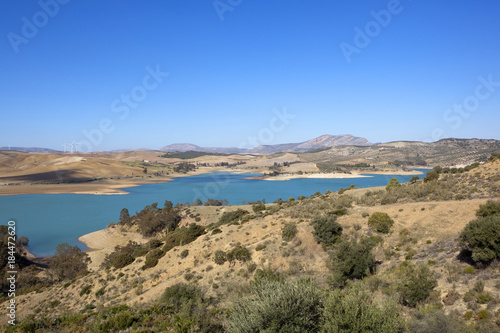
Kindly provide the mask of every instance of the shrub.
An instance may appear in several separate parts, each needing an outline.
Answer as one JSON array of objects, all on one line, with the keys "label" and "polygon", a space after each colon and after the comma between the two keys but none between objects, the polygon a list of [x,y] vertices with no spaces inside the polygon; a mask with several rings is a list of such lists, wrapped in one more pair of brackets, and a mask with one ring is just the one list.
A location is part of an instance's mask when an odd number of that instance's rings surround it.
[{"label": "shrub", "polygon": [[467,267],[463,270],[464,274],[474,274],[475,272],[475,268],[473,266],[469,266]]},{"label": "shrub", "polygon": [[345,241],[339,244],[338,248],[336,250],[330,257],[329,267],[332,273],[329,279],[329,283],[334,287],[343,287],[348,279],[360,279],[366,276],[375,270],[376,261],[374,256],[371,251],[374,244],[366,239],[364,239],[358,243],[357,241],[349,242]]},{"label": "shrub", "polygon": [[260,243],[262,244],[258,244],[255,249],[255,251],[260,251],[266,248],[267,246],[266,244]]},{"label": "shrub", "polygon": [[490,216],[479,218],[468,223],[462,231],[459,238],[462,249],[471,252],[472,258],[474,261],[488,262],[496,258],[500,257],[500,215],[490,215]]},{"label": "shrub", "polygon": [[394,223],[394,221],[390,218],[388,214],[380,212],[375,212],[370,216],[368,221],[368,225],[373,228],[377,231],[383,233],[389,233],[390,229]]},{"label": "shrub", "polygon": [[387,186],[386,187],[386,191],[389,191],[394,188],[400,187],[402,186],[396,178],[391,178]]},{"label": "shrub", "polygon": [[82,296],[88,294],[90,294],[92,287],[92,285],[86,285],[84,286],[83,286],[81,290],[79,295]]},{"label": "shrub", "polygon": [[202,293],[200,288],[198,286],[185,284],[186,283],[178,283],[166,288],[160,299],[160,302],[167,305],[173,307],[177,311],[179,311],[183,305],[189,305],[193,303],[198,299],[202,298]]},{"label": "shrub", "polygon": [[228,252],[226,256],[228,261],[231,263],[235,260],[238,260],[244,262],[251,260],[251,255],[248,249],[245,247],[241,245],[237,245],[237,246],[232,249],[232,250]]},{"label": "shrub", "polygon": [[227,257],[225,252],[221,250],[217,250],[214,255],[214,262],[219,265],[222,265],[227,261]]},{"label": "shrub", "polygon": [[488,293],[482,293],[477,296],[477,302],[480,304],[486,304],[490,302],[494,298]]},{"label": "shrub", "polygon": [[223,232],[222,231],[220,228],[219,228],[215,228],[214,230],[213,228],[212,235],[218,234]]},{"label": "shrub", "polygon": [[414,313],[413,316],[409,322],[409,327],[408,332],[411,333],[437,333],[435,332],[444,333],[471,332],[463,321],[463,320],[451,314],[447,316],[443,310],[429,309],[422,309]]},{"label": "shrub", "polygon": [[135,260],[133,256],[129,253],[121,253],[113,257],[113,259],[111,261],[112,266],[113,266],[118,269],[121,268],[122,268],[130,264]]},{"label": "shrub", "polygon": [[143,265],[142,269],[150,268],[156,266],[160,258],[164,256],[166,254],[165,253],[162,249],[158,249],[158,248],[149,252],[146,256],[145,264]]},{"label": "shrub", "polygon": [[367,212],[363,212],[362,215],[362,217],[367,218],[365,217],[369,217],[369,213]]},{"label": "shrub", "polygon": [[423,180],[424,182],[424,183],[437,180],[439,179],[439,173],[435,171],[428,171],[426,174],[426,175]]},{"label": "shrub", "polygon": [[292,240],[296,235],[298,231],[297,232],[297,228],[296,223],[291,222],[289,223],[285,223],[285,224],[282,229],[282,236],[283,240],[288,241]]},{"label": "shrub", "polygon": [[334,290],[329,293],[325,301],[325,306],[323,314],[324,318],[324,323],[321,332],[404,332],[405,322],[399,311],[395,302],[391,300],[378,304],[374,299],[370,292],[364,288],[361,284],[357,283],[343,290]]},{"label": "shrub", "polygon": [[204,227],[196,224],[195,223],[191,223],[188,228],[184,227],[180,228],[168,233],[165,238],[165,244],[162,251],[167,252],[176,246],[185,245],[190,243],[197,239],[200,236],[204,234]]},{"label": "shrub", "polygon": [[310,281],[302,280],[291,282],[263,279],[257,283],[252,285],[252,297],[247,298],[237,302],[232,306],[227,326],[227,332],[233,333],[254,332],[288,332],[286,333],[318,332],[320,328],[320,322],[322,310],[321,294],[318,288]]},{"label": "shrub", "polygon": [[182,259],[186,258],[189,254],[189,250],[186,249],[184,250],[180,253],[180,258]]},{"label": "shrub", "polygon": [[248,214],[249,214],[248,211],[238,208],[237,210],[228,212],[224,212],[221,216],[219,220],[216,224],[216,226],[218,226],[232,223],[233,222],[238,220],[244,216]]},{"label": "shrub", "polygon": [[479,209],[476,212],[476,216],[479,217],[486,217],[488,216],[500,214],[500,202],[496,201],[493,201],[489,200],[486,204],[480,205]]},{"label": "shrub", "polygon": [[255,213],[266,210],[266,207],[264,203],[257,203],[259,204],[252,205],[252,209]]},{"label": "shrub", "polygon": [[76,246],[71,246],[66,243],[61,243],[56,247],[56,251],[50,263],[50,268],[52,272],[54,272],[55,276],[61,280],[68,279],[73,279],[79,275],[87,273],[87,266],[90,261],[90,259],[87,254],[83,252]]},{"label": "shrub", "polygon": [[342,233],[342,226],[336,222],[337,216],[335,215],[325,215],[321,216],[316,216],[311,220],[311,224],[314,229],[313,233],[317,242],[322,244],[325,247],[331,247],[339,240]]},{"label": "shrub", "polygon": [[406,265],[402,265],[401,269],[399,273],[400,278],[398,282],[396,288],[400,295],[400,302],[404,305],[414,307],[419,303],[426,300],[437,285],[437,280],[433,278],[433,274],[427,265],[423,264],[415,265],[408,263]]}]

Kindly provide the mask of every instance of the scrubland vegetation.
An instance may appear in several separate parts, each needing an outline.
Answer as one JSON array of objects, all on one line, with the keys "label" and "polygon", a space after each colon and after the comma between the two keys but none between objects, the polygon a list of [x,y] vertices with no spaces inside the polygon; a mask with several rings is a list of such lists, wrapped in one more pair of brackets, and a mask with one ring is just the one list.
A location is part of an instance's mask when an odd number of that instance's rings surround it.
[{"label": "scrubland vegetation", "polygon": [[[87,254],[66,245],[60,246],[48,269],[24,267],[40,286],[34,291],[27,286],[26,293],[47,295],[44,300],[32,305],[15,327],[8,327],[7,331],[20,332],[327,332],[500,332],[500,214],[498,160],[495,156],[485,165],[454,173],[438,166],[423,178],[402,185],[391,180],[387,187],[379,189],[344,189],[338,192],[316,193],[311,196],[238,207],[189,205],[172,205],[168,200],[161,209],[154,203],[133,216],[122,210],[118,224],[109,226],[146,237],[147,241],[125,243],[109,251],[98,272],[89,272]],[[447,207],[454,202],[475,207],[459,230],[445,216],[454,213]],[[67,306],[70,297],[78,297],[78,305]],[[131,298],[119,298],[131,290],[136,294]],[[166,283],[160,294],[154,286]],[[414,214],[416,222],[407,221]],[[64,266],[71,261],[71,268]]]}]

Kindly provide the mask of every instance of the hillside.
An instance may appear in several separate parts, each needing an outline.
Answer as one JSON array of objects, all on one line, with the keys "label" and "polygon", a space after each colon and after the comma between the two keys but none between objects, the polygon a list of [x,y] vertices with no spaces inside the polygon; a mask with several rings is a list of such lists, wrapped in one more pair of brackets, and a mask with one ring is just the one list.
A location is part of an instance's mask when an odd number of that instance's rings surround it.
[{"label": "hillside", "polygon": [[[50,282],[49,275],[40,273],[36,291],[18,297],[18,317],[23,318],[30,314],[35,316],[24,320],[21,325],[38,325],[38,332],[48,332],[56,329],[88,331],[109,329],[115,331],[128,329],[147,331],[245,332],[237,325],[250,325],[249,316],[237,317],[239,301],[244,300],[248,311],[254,311],[252,299],[259,298],[262,306],[289,286],[302,286],[289,297],[299,297],[309,289],[312,298],[326,297],[304,312],[298,308],[292,318],[300,318],[311,311],[320,311],[323,324],[334,325],[336,319],[327,317],[329,312],[341,306],[351,325],[358,321],[350,312],[347,301],[352,299],[357,308],[390,321],[394,332],[498,332],[499,289],[497,260],[488,264],[473,261],[461,248],[458,237],[466,225],[476,218],[476,211],[489,200],[498,198],[500,185],[500,158],[463,173],[441,173],[438,180],[396,186],[392,188],[348,189],[281,201],[271,204],[248,206],[179,206],[175,208],[149,208],[137,216],[81,238],[91,247],[89,273],[74,279]],[[371,273],[361,270],[358,277],[345,280],[338,275],[345,263],[340,254],[358,243],[366,247],[350,260],[373,257],[375,265]],[[137,245],[132,262],[122,268],[99,268],[105,257],[115,251],[115,245],[125,246],[131,240],[147,245]],[[177,230],[160,232],[149,237],[143,237],[143,226],[157,216],[167,216],[177,210],[181,216]],[[394,222],[388,234],[376,231],[367,224],[376,213],[386,213]],[[341,231],[337,237],[327,232],[329,224],[321,225],[316,216],[321,216],[333,226],[337,222]],[[283,299],[279,307],[271,306],[267,311],[278,314],[280,306],[296,309]],[[151,267],[143,268],[150,260],[148,252],[155,253],[159,261]],[[262,293],[253,293],[253,286],[260,286]],[[332,298],[339,292],[347,298]],[[59,318],[55,322],[44,318]],[[268,292],[275,296],[266,299]]]}]

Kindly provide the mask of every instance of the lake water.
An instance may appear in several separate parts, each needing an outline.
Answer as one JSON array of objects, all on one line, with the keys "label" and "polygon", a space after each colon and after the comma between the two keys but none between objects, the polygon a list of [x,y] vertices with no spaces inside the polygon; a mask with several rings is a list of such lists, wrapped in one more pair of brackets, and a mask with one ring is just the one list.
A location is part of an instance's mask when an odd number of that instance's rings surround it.
[{"label": "lake water", "polygon": [[110,222],[117,222],[122,208],[127,208],[131,215],[156,201],[162,208],[166,199],[176,203],[194,202],[199,197],[203,202],[207,199],[227,199],[230,204],[240,204],[244,201],[255,201],[264,199],[269,203],[279,198],[286,200],[290,197],[309,196],[318,191],[325,193],[328,189],[332,191],[348,187],[353,184],[357,187],[383,186],[387,184],[390,178],[395,177],[401,182],[407,182],[412,176],[371,175],[365,178],[337,179],[295,179],[287,181],[271,181],[243,179],[258,174],[237,174],[221,172],[187,177],[177,178],[170,182],[158,184],[149,184],[123,189],[131,194],[125,195],[48,194],[39,194],[8,196],[0,196],[0,224],[6,225],[9,220],[16,221],[17,235],[29,237],[29,250],[38,257],[53,255],[57,245],[64,242],[86,249],[84,245],[77,240],[80,235],[105,228]]}]

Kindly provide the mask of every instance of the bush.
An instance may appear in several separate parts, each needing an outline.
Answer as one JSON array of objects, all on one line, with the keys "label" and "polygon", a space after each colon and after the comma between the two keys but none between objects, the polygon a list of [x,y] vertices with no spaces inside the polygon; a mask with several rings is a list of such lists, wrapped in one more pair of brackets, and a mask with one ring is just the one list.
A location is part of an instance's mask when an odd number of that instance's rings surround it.
[{"label": "bush", "polygon": [[393,226],[394,222],[389,216],[388,214],[380,212],[375,212],[370,216],[368,221],[368,225],[373,228],[377,231],[383,233],[389,233],[391,227]]},{"label": "bush", "polygon": [[144,266],[143,265],[142,269],[150,268],[156,266],[160,258],[164,256],[166,254],[165,253],[162,249],[158,249],[158,248],[149,252],[146,256],[146,258]]},{"label": "bush", "polygon": [[285,224],[282,229],[282,236],[283,240],[288,241],[292,240],[296,235],[298,231],[297,228],[296,223],[292,222],[288,223],[285,223]]},{"label": "bush", "polygon": [[437,280],[433,278],[433,274],[427,265],[423,264],[415,265],[407,262],[404,266],[403,264],[399,273],[400,278],[397,284],[396,288],[400,295],[400,302],[404,305],[411,307],[416,307],[417,304],[426,300],[437,285]]},{"label": "bush", "polygon": [[224,212],[217,223],[216,222],[216,226],[222,226],[220,225],[230,224],[238,220],[244,216],[248,214],[249,214],[248,211],[238,208],[237,210],[228,212]]},{"label": "bush", "polygon": [[235,260],[238,260],[243,262],[250,261],[251,259],[251,255],[248,249],[245,247],[241,245],[237,245],[237,246],[232,249],[232,250],[228,252],[226,256],[228,261],[231,263]]},{"label": "bush", "polygon": [[391,178],[387,186],[386,187],[386,191],[389,191],[394,188],[400,187],[402,186],[396,178]]},{"label": "bush", "polygon": [[111,261],[112,266],[113,266],[118,269],[122,268],[130,264],[135,260],[133,256],[129,253],[121,253],[113,257],[113,259]]},{"label": "bush", "polygon": [[311,220],[311,224],[314,229],[313,233],[317,242],[322,244],[325,247],[331,247],[339,240],[342,233],[342,226],[336,222],[337,216],[335,215],[325,215],[321,216],[316,216]]},{"label": "bush", "polygon": [[261,203],[257,203],[259,204],[252,205],[252,209],[255,213],[266,210],[266,208],[265,204]]},{"label": "bush", "polygon": [[463,320],[450,314],[451,315],[446,315],[444,311],[433,309],[424,309],[415,312],[409,323],[409,333],[433,333],[437,332],[442,333],[472,332],[463,321]]},{"label": "bush", "polygon": [[364,239],[358,243],[357,241],[349,242],[345,241],[339,244],[338,248],[336,250],[330,257],[329,267],[332,273],[329,279],[329,283],[334,287],[343,287],[348,279],[361,279],[374,271],[376,263],[375,258],[371,251],[374,243],[366,239]]},{"label": "bush", "polygon": [[335,290],[329,293],[325,301],[323,332],[385,332],[404,332],[405,322],[398,310],[397,305],[394,301],[389,300],[381,304],[375,302],[373,296],[358,283],[344,290]]},{"label": "bush", "polygon": [[217,250],[214,255],[214,262],[219,265],[222,265],[227,261],[227,257],[225,252],[221,250]]},{"label": "bush", "polygon": [[426,173],[426,177],[423,178],[424,183],[437,180],[439,179],[439,173],[436,171],[429,171]]},{"label": "bush", "polygon": [[479,218],[468,223],[462,231],[459,238],[462,249],[470,252],[473,260],[484,262],[489,262],[496,258],[500,257],[500,215],[490,215],[490,216]]},{"label": "bush", "polygon": [[479,217],[485,217],[500,214],[500,202],[497,201],[497,202],[489,200],[486,204],[480,205],[479,209],[476,212],[476,216]]},{"label": "bush", "polygon": [[321,315],[323,311],[320,291],[311,281],[301,280],[294,282],[288,282],[280,280],[261,279],[259,282],[252,285],[252,297],[247,298],[237,302],[232,306],[227,326],[227,332],[239,333],[248,332],[278,332],[289,333],[318,332],[320,328]]},{"label": "bush", "polygon": [[163,251],[166,252],[177,246],[189,244],[195,240],[200,236],[204,234],[205,228],[201,226],[194,223],[191,223],[188,228],[184,227],[180,228],[168,233],[165,238],[165,244],[163,247]]},{"label": "bush", "polygon": [[90,261],[90,259],[87,254],[83,252],[76,246],[71,246],[66,243],[61,243],[56,247],[56,251],[50,263],[50,268],[57,278],[61,280],[68,279],[73,279],[79,275],[88,273],[87,266]]},{"label": "bush", "polygon": [[186,258],[189,254],[189,250],[186,249],[184,250],[180,253],[180,258],[182,259]]},{"label": "bush", "polygon": [[198,286],[185,284],[186,283],[178,283],[166,288],[160,299],[160,302],[174,308],[175,311],[179,311],[183,305],[188,305],[193,303],[198,299],[202,298],[202,294],[201,290]]}]

